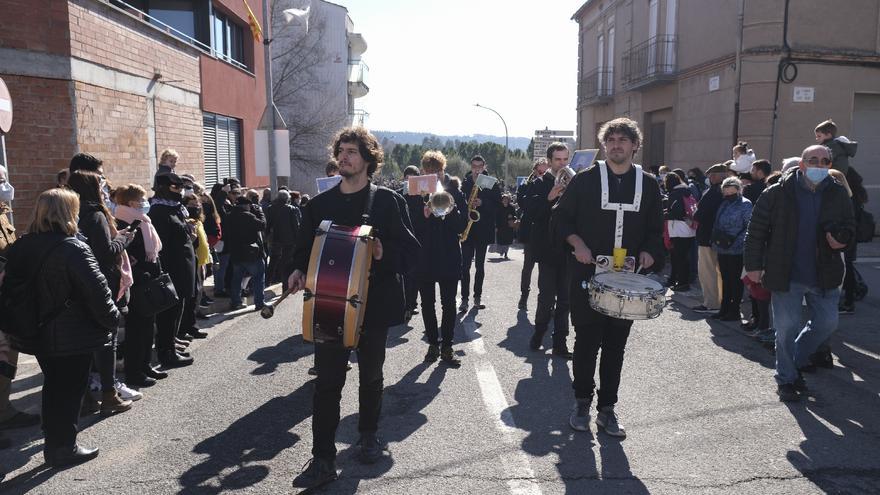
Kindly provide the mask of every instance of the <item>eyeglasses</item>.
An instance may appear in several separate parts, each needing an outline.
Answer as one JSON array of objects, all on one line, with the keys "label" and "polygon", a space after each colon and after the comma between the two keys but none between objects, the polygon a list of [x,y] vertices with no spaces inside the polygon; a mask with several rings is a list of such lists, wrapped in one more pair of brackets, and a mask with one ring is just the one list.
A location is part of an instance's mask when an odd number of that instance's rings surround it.
[{"label": "eyeglasses", "polygon": [[823,165],[827,165],[831,164],[831,160],[827,158],[824,158],[812,157],[804,161],[810,165],[819,165],[820,163]]}]

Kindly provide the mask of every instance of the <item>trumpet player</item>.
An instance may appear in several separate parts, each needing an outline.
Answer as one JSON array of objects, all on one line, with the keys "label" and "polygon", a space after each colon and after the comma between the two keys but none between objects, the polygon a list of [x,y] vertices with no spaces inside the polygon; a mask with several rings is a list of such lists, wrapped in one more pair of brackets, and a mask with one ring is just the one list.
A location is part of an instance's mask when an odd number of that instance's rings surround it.
[{"label": "trumpet player", "polygon": [[471,174],[466,175],[462,188],[464,197],[469,198],[467,211],[468,215],[472,215],[471,210],[475,210],[483,221],[474,221],[467,237],[461,244],[462,253],[461,276],[461,304],[458,311],[465,312],[469,308],[470,288],[470,271],[472,263],[476,260],[476,265],[473,288],[474,306],[478,309],[484,309],[485,305],[481,299],[482,289],[485,273],[485,259],[489,244],[494,242],[496,213],[501,203],[501,191],[497,182],[489,189],[480,189],[476,194],[472,194],[477,186],[477,178],[483,174],[487,174],[485,159],[480,155],[475,155],[471,160]]},{"label": "trumpet player", "polygon": [[[421,245],[415,272],[421,300],[421,312],[429,345],[424,361],[433,363],[439,358],[450,367],[460,367],[460,361],[454,357],[452,346],[456,318],[455,299],[459,280],[462,255],[459,237],[465,227],[467,204],[463,194],[455,188],[441,186],[424,202],[420,211],[411,215],[415,234]],[[438,181],[445,186],[448,180],[445,174],[446,158],[440,151],[427,151],[421,159],[422,175],[436,174]],[[435,306],[436,297],[435,286],[440,286],[441,317],[439,329]]]},{"label": "trumpet player", "polygon": [[530,202],[527,198],[533,185],[538,182],[548,169],[548,160],[544,156],[535,161],[532,172],[525,183],[521,184],[517,189],[517,202],[521,210],[520,227],[518,231],[518,237],[524,248],[524,260],[521,275],[521,296],[517,307],[522,310],[527,309],[527,303],[529,295],[533,270],[536,263],[531,251],[530,244],[531,225],[533,221],[533,213]]},{"label": "trumpet player", "polygon": [[560,142],[554,142],[549,145],[546,153],[550,169],[530,189],[527,199],[533,214],[530,248],[533,259],[538,263],[538,304],[535,316],[535,328],[530,343],[531,350],[540,350],[552,316],[554,321],[552,340],[552,355],[571,360],[572,355],[568,349],[566,341],[569,331],[569,311],[568,278],[566,266],[566,255],[563,240],[554,238],[555,231],[551,227],[551,215],[553,208],[565,191],[570,178],[564,169],[568,166],[570,153],[566,145]]}]

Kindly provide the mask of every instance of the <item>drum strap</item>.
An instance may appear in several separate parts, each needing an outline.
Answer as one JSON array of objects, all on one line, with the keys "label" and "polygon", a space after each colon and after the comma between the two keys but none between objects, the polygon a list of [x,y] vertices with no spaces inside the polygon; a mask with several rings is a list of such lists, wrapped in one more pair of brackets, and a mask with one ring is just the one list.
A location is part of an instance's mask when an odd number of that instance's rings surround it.
[{"label": "drum strap", "polygon": [[609,200],[609,180],[607,166],[604,161],[599,161],[601,180],[602,193],[601,200],[601,209],[616,212],[615,226],[615,233],[614,248],[622,248],[623,226],[624,212],[630,211],[637,212],[640,210],[640,205],[642,197],[643,183],[643,171],[641,165],[633,164],[636,174],[635,192],[632,204],[622,203],[611,203]]},{"label": "drum strap", "polygon": [[362,225],[370,225],[371,215],[372,208],[376,192],[378,188],[374,183],[370,183],[365,205],[362,215]]}]

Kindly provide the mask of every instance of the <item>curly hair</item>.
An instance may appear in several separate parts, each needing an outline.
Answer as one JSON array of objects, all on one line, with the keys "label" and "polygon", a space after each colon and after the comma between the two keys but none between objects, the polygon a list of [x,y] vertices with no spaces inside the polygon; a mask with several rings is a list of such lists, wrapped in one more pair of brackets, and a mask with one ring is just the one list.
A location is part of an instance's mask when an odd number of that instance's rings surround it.
[{"label": "curly hair", "polygon": [[358,126],[344,128],[337,133],[330,148],[332,157],[335,158],[339,155],[342,143],[357,143],[360,155],[368,163],[367,172],[368,177],[372,178],[375,173],[379,170],[384,160],[384,154],[381,146],[375,136],[370,133],[365,127]]},{"label": "curly hair", "polygon": [[446,158],[442,152],[434,150],[429,150],[423,154],[421,161],[421,166],[426,173],[436,173],[445,170],[447,162]]},{"label": "curly hair", "polygon": [[602,125],[597,134],[598,139],[602,144],[614,133],[622,134],[627,137],[638,147],[642,141],[642,135],[637,123],[633,120],[625,117],[621,117],[608,121]]}]

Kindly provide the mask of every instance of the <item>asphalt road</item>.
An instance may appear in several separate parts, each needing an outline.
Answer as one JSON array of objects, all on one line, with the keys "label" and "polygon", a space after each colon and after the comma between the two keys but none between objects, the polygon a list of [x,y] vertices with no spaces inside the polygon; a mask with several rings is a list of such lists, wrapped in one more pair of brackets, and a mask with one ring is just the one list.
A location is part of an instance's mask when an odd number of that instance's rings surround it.
[{"label": "asphalt road", "polygon": [[[424,362],[423,324],[417,315],[410,325],[391,329],[385,368],[386,390],[380,429],[391,454],[377,465],[365,466],[357,463],[357,364],[343,393],[342,420],[337,437],[341,479],[321,493],[430,494],[450,493],[521,494],[728,494],[877,493],[880,482],[880,326],[880,261],[858,264],[875,291],[842,324],[834,339],[837,367],[807,377],[813,396],[800,404],[780,404],[774,391],[772,354],[728,323],[710,323],[686,308],[698,303],[686,295],[676,295],[659,319],[635,323],[629,342],[617,410],[629,436],[623,442],[596,431],[579,433],[568,428],[567,417],[573,400],[569,363],[528,349],[537,291],[533,290],[528,313],[516,309],[522,252],[514,249],[508,262],[489,257],[484,295],[486,310],[468,312],[456,329],[456,348],[463,365],[458,370]],[[299,334],[301,301],[284,302],[270,321],[252,312],[225,320],[211,319],[208,338],[192,345],[196,363],[147,390],[131,411],[104,420],[96,416],[81,422],[80,443],[102,448],[97,460],[60,472],[43,466],[40,428],[11,432],[16,446],[2,452],[2,467],[9,473],[0,487],[2,493],[188,494],[241,493],[292,493],[291,481],[310,457],[312,384],[306,370],[312,365],[312,351]],[[12,398],[18,407],[38,412],[41,377],[33,359],[24,356]]]}]

